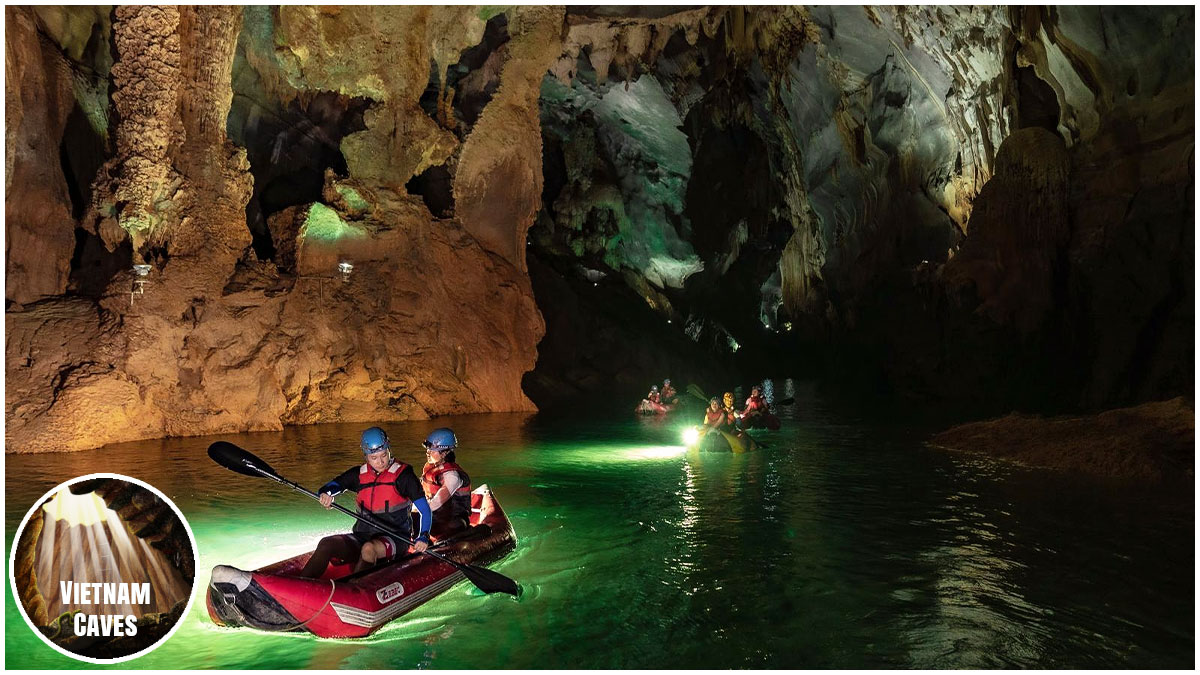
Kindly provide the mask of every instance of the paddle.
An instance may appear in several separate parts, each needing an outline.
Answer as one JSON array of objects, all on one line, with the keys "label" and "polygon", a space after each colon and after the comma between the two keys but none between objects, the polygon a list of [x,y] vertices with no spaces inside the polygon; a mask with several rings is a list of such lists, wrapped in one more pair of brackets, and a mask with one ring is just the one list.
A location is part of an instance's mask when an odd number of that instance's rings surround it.
[{"label": "paddle", "polygon": [[[260,458],[229,442],[219,441],[209,445],[208,454],[216,463],[234,472],[253,477],[265,477],[289,487],[311,498],[319,500],[318,495],[281,476]],[[458,563],[428,549],[422,552],[453,566],[465,575],[467,579],[483,592],[488,594],[501,592],[516,596],[520,595],[520,587],[514,580],[486,568]],[[332,507],[350,516],[367,523],[398,539],[413,544],[411,540],[372,518],[353,512],[335,503]]]}]

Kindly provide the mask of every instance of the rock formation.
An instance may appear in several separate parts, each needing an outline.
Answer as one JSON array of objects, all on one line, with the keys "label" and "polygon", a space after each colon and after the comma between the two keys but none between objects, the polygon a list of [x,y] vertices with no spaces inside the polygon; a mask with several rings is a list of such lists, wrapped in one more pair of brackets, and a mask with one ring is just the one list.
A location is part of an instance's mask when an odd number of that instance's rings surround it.
[{"label": "rock formation", "polygon": [[[465,45],[448,41],[455,16],[466,16],[477,34],[484,23],[470,12],[414,8],[395,15],[382,8],[331,10],[288,8],[268,11],[268,57],[250,52],[265,41],[241,40],[242,9],[123,7],[113,13],[115,154],[95,176],[91,206],[78,224],[79,236],[104,242],[99,258],[133,255],[125,266],[97,265],[112,276],[80,285],[92,290],[9,307],[7,447],[10,452],[84,449],[120,440],[280,427],[284,424],[339,420],[372,422],[453,413],[533,409],[520,388],[521,375],[532,368],[543,327],[521,264],[486,249],[456,221],[438,221],[402,185],[434,157],[429,142],[458,145],[415,105],[428,76],[429,53],[454,54]],[[344,138],[350,176],[329,175],[305,203],[262,216],[278,229],[270,234],[281,250],[275,262],[258,259],[247,217],[252,182],[247,150],[229,140],[224,122],[236,93],[231,84],[235,62],[258,71],[251,94],[282,108],[280,97],[305,97],[328,88],[347,96],[376,96],[364,139]],[[389,68],[369,44],[352,38],[365,26],[406,26],[432,50],[403,55],[412,68]],[[387,117],[418,125],[394,142],[413,158],[379,147],[380,121]],[[247,7],[248,30],[262,31],[262,13]],[[145,262],[151,270],[140,282],[128,264]],[[29,285],[10,283],[10,303],[23,294]],[[385,164],[355,150],[364,142]],[[337,46],[351,43],[363,54],[339,52]],[[9,256],[10,269],[33,252]],[[343,279],[338,263],[350,262],[353,271]],[[26,13],[26,25],[33,31],[38,19]],[[338,59],[360,64],[347,71]],[[244,143],[248,125],[236,127]]]},{"label": "rock formation", "polygon": [[960,425],[936,435],[929,441],[933,446],[952,450],[983,453],[1027,466],[1058,469],[1104,477],[1158,483],[1175,489],[1193,486],[1195,449],[1194,432],[1195,410],[1183,397],[1171,400],[1106,411],[1098,415],[1045,418],[1039,416],[1014,414],[997,419]]}]

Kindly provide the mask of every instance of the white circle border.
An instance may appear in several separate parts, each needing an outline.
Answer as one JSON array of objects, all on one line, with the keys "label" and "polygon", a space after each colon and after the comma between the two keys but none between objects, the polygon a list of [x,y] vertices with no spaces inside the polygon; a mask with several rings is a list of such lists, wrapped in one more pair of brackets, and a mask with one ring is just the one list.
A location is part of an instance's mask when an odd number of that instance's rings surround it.
[{"label": "white circle border", "polygon": [[59,484],[41,496],[34,504],[22,520],[14,536],[12,551],[9,558],[9,568],[10,586],[14,601],[22,617],[33,633],[54,650],[70,658],[98,665],[116,664],[144,656],[169,640],[182,625],[190,612],[195,599],[195,575],[188,593],[188,601],[180,617],[164,636],[148,647],[132,654],[112,659],[99,659],[78,654],[65,649],[56,644],[41,632],[32,622],[25,609],[16,585],[15,568],[15,559],[21,535],[32,516],[53,494],[73,484],[87,480],[99,478],[115,479],[138,485],[152,492],[164,501],[172,510],[183,526],[191,542],[194,570],[199,563],[197,546],[193,531],[180,509],[173,501],[158,489],[144,481],[120,474],[110,473],[92,473],[69,480]]}]

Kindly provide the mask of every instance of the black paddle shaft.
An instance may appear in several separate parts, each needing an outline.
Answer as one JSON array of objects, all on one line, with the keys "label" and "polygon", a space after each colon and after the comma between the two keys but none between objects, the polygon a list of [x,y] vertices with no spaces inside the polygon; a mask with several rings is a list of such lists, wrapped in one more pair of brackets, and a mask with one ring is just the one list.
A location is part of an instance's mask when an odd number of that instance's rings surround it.
[{"label": "black paddle shaft", "polygon": [[[320,497],[316,494],[278,474],[266,462],[230,442],[219,441],[209,446],[208,453],[213,460],[228,469],[244,475],[265,477],[288,487],[318,501]],[[462,573],[477,587],[485,593],[503,592],[516,596],[520,595],[520,587],[514,580],[488,569],[456,562],[434,551],[428,549],[422,552],[449,564]],[[353,512],[333,502],[332,507],[356,519],[364,522],[402,541],[413,544],[412,540],[366,514]]]}]

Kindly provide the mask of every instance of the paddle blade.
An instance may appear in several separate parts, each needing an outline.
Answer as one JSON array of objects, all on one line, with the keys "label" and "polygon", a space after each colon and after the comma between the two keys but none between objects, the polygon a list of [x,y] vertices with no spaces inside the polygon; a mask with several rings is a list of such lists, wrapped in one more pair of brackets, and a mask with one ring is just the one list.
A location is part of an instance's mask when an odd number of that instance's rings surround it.
[{"label": "paddle blade", "polygon": [[279,478],[278,474],[264,461],[256,456],[231,443],[223,441],[219,441],[210,445],[208,452],[209,457],[222,466],[232,471],[245,475],[255,477],[262,477],[266,474],[271,477]]},{"label": "paddle blade", "polygon": [[470,565],[462,565],[458,567],[464,574],[477,588],[485,593],[490,594],[499,592],[506,593],[515,597],[519,597],[521,593],[520,586],[512,579],[489,569]]},{"label": "paddle blade", "polygon": [[708,399],[701,388],[693,383],[687,386],[686,390],[689,394],[702,401],[708,404]]}]

